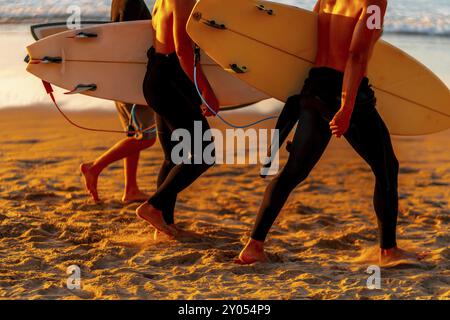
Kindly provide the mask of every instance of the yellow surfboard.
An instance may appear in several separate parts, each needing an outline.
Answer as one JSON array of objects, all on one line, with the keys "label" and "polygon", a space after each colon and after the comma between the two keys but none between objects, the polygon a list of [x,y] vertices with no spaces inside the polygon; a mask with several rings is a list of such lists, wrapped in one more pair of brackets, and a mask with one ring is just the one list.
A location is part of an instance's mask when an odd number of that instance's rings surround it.
[{"label": "yellow surfboard", "polygon": [[[299,93],[310,68],[315,60],[317,40],[317,15],[312,12],[291,6],[266,1],[244,0],[200,0],[194,8],[187,26],[187,30],[190,36],[206,53],[226,70],[258,89],[275,98],[284,101],[291,95]],[[450,128],[450,92],[447,86],[434,74],[422,64],[401,50],[383,41],[379,41],[375,48],[367,73],[377,95],[377,107],[392,134],[403,135],[416,135],[433,133]]]}]

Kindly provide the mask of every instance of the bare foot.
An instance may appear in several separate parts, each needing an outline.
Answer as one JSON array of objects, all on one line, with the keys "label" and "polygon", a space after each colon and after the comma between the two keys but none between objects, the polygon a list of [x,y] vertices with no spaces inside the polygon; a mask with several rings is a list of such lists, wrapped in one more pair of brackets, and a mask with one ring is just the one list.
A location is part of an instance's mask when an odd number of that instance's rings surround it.
[{"label": "bare foot", "polygon": [[244,248],[239,255],[239,257],[235,262],[239,264],[245,265],[250,264],[257,262],[269,262],[269,260],[266,255],[263,248],[264,242],[259,241],[251,239],[250,239]]},{"label": "bare foot", "polygon": [[138,202],[141,203],[147,200],[150,196],[147,194],[139,190],[134,190],[132,191],[128,191],[123,195],[122,199],[122,203],[127,204],[134,203]]},{"label": "bare foot", "polygon": [[91,169],[93,164],[94,163],[90,162],[88,163],[84,163],[80,165],[80,170],[84,178],[85,186],[87,190],[91,195],[93,199],[96,203],[100,201],[98,194],[97,187],[98,178],[98,174],[93,173]]},{"label": "bare foot", "polygon": [[177,230],[171,226],[166,224],[161,211],[155,208],[151,205],[149,203],[145,202],[135,210],[138,217],[144,220],[149,223],[157,230],[164,234],[170,236],[168,237],[173,237],[177,235]]},{"label": "bare foot", "polygon": [[429,254],[424,252],[422,253],[412,253],[401,249],[397,247],[390,249],[381,249],[379,258],[381,266],[394,266],[402,264],[417,264]]}]

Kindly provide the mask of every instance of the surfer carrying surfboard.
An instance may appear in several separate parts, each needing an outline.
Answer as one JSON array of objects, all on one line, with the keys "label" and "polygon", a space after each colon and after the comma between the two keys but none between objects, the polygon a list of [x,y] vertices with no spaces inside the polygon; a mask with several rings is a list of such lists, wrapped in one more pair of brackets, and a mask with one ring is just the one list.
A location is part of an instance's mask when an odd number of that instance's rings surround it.
[{"label": "surfer carrying surfboard", "polygon": [[[85,181],[86,188],[96,202],[100,200],[97,188],[98,177],[105,168],[114,162],[124,159],[125,188],[122,199],[123,203],[139,202],[143,201],[149,196],[139,189],[137,182],[137,172],[140,152],[152,146],[156,140],[156,133],[150,130],[138,135],[130,136],[120,141],[94,161],[88,162],[81,164],[80,169]],[[125,131],[136,131],[151,127],[155,122],[154,111],[146,105],[136,105],[134,108],[134,122],[132,118],[132,104],[115,101],[118,114]],[[147,20],[151,19],[150,13],[144,1],[140,0],[113,0],[111,6],[111,21],[116,22],[139,20]]]},{"label": "surfer carrying surfboard", "polygon": [[[178,129],[187,130],[191,139],[198,135],[194,133],[195,122],[202,123],[200,137],[210,128],[205,116],[213,115],[202,107],[202,103],[194,85],[194,46],[186,31],[186,25],[196,0],[156,0],[152,14],[152,24],[154,32],[154,46],[148,50],[148,65],[143,87],[145,99],[155,112],[158,131],[158,136],[164,152],[165,158],[159,173],[156,191],[147,202],[141,205],[136,211],[137,215],[152,225],[157,230],[171,236],[179,235],[181,230],[175,227],[173,213],[178,193],[186,188],[212,165],[205,163],[201,155],[201,163],[184,163],[175,164],[172,160],[171,153],[175,144],[171,139],[173,131]],[[216,113],[219,109],[219,102],[200,67],[197,71],[198,86],[205,100]],[[191,140],[191,159],[195,159],[196,152],[202,152],[211,143],[202,141],[202,150],[195,150],[194,146],[198,144]]]},{"label": "surfer carrying surfboard", "polygon": [[264,250],[264,242],[270,229],[290,194],[298,184],[305,180],[324,152],[332,135],[339,137],[344,136],[359,155],[368,163],[375,175],[374,205],[378,223],[380,246],[380,260],[381,264],[408,259],[416,259],[417,256],[397,248],[396,233],[398,206],[397,180],[399,165],[394,152],[388,130],[376,109],[376,99],[367,77],[367,66],[375,44],[381,36],[382,28],[369,28],[367,22],[370,17],[368,7],[375,6],[379,7],[383,21],[387,5],[387,0],[319,0],[313,10],[318,13],[318,50],[314,68],[312,68],[301,92],[298,117],[300,124],[297,128],[290,150],[289,158],[284,168],[268,185],[249,241],[239,255],[239,262],[245,264],[268,260]]}]

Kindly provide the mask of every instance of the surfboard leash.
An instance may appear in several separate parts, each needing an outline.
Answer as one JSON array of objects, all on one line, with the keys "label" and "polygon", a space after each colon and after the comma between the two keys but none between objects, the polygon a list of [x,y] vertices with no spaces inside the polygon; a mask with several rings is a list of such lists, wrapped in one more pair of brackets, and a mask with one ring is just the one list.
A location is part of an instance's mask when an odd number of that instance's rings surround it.
[{"label": "surfboard leash", "polygon": [[[128,134],[126,135],[130,136],[134,136],[136,134],[141,134],[147,132],[156,132],[156,125],[152,125],[151,127],[146,128],[142,130],[130,130],[126,131],[120,130],[115,130],[92,128],[83,126],[76,123],[69,118],[60,107],[56,101],[54,95],[54,91],[52,86],[48,81],[42,80],[43,85],[47,93],[50,97],[54,105],[58,111],[65,119],[69,123],[75,127],[83,130],[95,132]],[[131,112],[131,122],[137,126],[135,115],[135,109],[136,105],[133,105]]]},{"label": "surfboard leash", "polygon": [[246,125],[237,125],[232,123],[225,119],[217,112],[212,108],[210,107],[208,103],[203,97],[198,85],[197,74],[197,66],[200,61],[200,49],[196,44],[194,47],[194,72],[193,76],[194,80],[194,84],[198,95],[203,103],[209,110],[211,113],[219,119],[225,124],[236,129],[245,129],[256,125],[266,121],[272,120],[278,118],[278,116],[273,116],[267,117]]}]

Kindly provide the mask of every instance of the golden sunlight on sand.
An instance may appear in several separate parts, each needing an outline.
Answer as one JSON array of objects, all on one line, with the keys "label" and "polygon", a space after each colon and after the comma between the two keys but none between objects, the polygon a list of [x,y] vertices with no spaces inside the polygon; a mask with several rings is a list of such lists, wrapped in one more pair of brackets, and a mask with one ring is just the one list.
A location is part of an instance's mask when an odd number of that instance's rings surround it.
[{"label": "golden sunlight on sand", "polygon": [[[278,299],[369,299],[407,299],[450,298],[449,202],[450,198],[450,131],[423,137],[393,137],[394,145],[401,164],[399,232],[400,243],[407,247],[431,252],[422,264],[400,266],[382,270],[382,287],[379,291],[366,289],[367,267],[373,263],[371,252],[376,249],[377,230],[372,204],[373,177],[367,166],[345,142],[334,140],[314,172],[292,195],[269,236],[267,247],[272,263],[247,266],[234,265],[233,261],[246,241],[267,181],[259,178],[257,166],[216,166],[179,196],[176,219],[185,227],[204,236],[201,240],[179,243],[161,239],[157,241],[152,240],[153,230],[134,215],[137,204],[122,205],[120,199],[123,186],[122,164],[118,163],[106,170],[100,178],[99,190],[104,203],[94,205],[86,195],[78,171],[79,163],[95,157],[119,139],[118,135],[89,133],[68,126],[55,110],[48,108],[10,109],[0,111],[1,142],[0,147],[0,298],[34,298],[57,299],[98,298],[106,299],[131,298],[154,299],[255,299],[269,298]],[[154,191],[156,176],[162,155],[158,145],[143,153],[140,165],[140,185],[148,192]],[[84,123],[106,128],[118,128],[116,114],[85,111],[71,114],[73,118]],[[78,292],[66,289],[66,268],[71,265],[80,265],[82,286]]]}]

